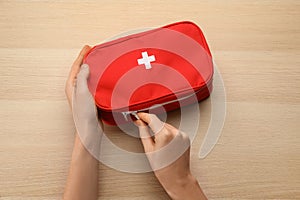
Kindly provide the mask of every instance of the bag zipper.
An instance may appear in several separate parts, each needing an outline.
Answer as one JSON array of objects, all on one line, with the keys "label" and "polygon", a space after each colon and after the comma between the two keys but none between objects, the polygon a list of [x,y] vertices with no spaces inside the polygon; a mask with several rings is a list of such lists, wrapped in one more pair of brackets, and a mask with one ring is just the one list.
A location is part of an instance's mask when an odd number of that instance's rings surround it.
[{"label": "bag zipper", "polygon": [[126,121],[128,121],[128,117],[126,116],[131,115],[132,115],[138,120],[140,119],[137,114],[139,112],[141,112],[149,110],[150,108],[153,109],[166,105],[177,102],[180,102],[181,101],[189,98],[201,91],[204,88],[199,89],[198,91],[191,94],[187,96],[182,97],[178,99],[173,100],[159,104],[156,104],[150,107],[145,108],[138,110],[131,111],[127,111],[121,112],[124,117]]}]

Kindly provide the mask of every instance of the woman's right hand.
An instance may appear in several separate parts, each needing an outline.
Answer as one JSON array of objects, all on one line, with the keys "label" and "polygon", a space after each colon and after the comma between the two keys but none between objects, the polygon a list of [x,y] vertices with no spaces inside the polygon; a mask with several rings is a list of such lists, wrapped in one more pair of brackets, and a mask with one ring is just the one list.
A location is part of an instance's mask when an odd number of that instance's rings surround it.
[{"label": "woman's right hand", "polygon": [[[150,164],[157,178],[165,190],[172,199],[187,199],[191,200],[196,199],[206,199],[206,198],[197,181],[192,175],[190,169],[190,140],[187,134],[166,123],[160,121],[157,115],[145,113],[137,113],[140,119],[135,122],[138,126],[142,143]],[[177,151],[183,148],[184,152],[180,157],[168,165],[162,168],[157,167],[168,158],[173,155],[173,150]],[[160,150],[171,142],[176,145],[170,149],[172,152],[168,152],[158,151]],[[154,132],[154,136],[151,136],[149,128]],[[150,154],[155,151],[158,153],[156,154]]]}]

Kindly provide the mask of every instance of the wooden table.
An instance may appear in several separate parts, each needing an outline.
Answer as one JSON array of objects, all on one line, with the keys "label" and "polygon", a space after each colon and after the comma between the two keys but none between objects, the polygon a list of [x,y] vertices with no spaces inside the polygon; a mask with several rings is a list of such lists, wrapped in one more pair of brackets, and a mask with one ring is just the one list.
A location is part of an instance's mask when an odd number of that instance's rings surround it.
[{"label": "wooden table", "polygon": [[[192,170],[209,199],[300,199],[300,54],[300,2],[296,0],[274,1],[267,0],[261,1],[169,1],[82,1],[12,1],[0,2],[0,124],[0,199],[59,199],[62,195],[69,165],[75,129],[64,92],[64,86],[69,69],[80,48],[85,44],[95,45],[105,39],[125,31],[143,27],[154,27],[182,20],[191,20],[197,23],[204,31],[225,84],[227,99],[227,112],[223,132],[216,146],[209,156],[202,160],[198,158],[198,151],[208,127],[210,119],[210,98],[200,104],[201,114],[200,129],[192,147],[191,164]],[[152,173],[140,174],[122,173],[100,164],[99,199],[169,199]],[[116,144],[136,150],[142,149],[139,141],[121,133],[117,128],[108,127]],[[179,118],[179,112],[172,112],[171,119]]]}]

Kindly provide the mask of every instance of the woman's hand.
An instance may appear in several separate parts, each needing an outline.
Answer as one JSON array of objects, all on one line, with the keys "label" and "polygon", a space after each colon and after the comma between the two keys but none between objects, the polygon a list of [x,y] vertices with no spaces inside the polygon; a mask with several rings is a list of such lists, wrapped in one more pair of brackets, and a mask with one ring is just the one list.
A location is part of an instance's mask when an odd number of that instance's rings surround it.
[{"label": "woman's hand", "polygon": [[[178,199],[182,200],[187,199],[191,200],[196,199],[206,199],[206,198],[197,181],[192,175],[190,169],[190,140],[187,134],[166,123],[164,123],[158,119],[156,115],[144,113],[137,113],[140,119],[135,122],[138,125],[141,139],[150,164],[158,180],[172,199]],[[170,157],[175,156],[174,151],[184,151],[182,155],[170,164],[162,168],[157,167],[167,159],[170,159]],[[171,145],[171,140],[173,147],[165,152],[162,149],[169,144]],[[148,125],[155,135],[152,137]],[[156,151],[155,155],[150,153]]]},{"label": "woman's hand", "polygon": [[82,64],[85,54],[92,48],[86,45],[83,48],[74,62],[72,66],[66,83],[65,92],[70,106],[72,111],[73,117],[77,132],[83,144],[92,155],[96,157],[99,152],[100,146],[100,142],[102,135],[102,122],[98,120],[97,109],[95,105],[94,99],[89,90],[87,82],[89,77],[89,66],[86,64]]},{"label": "woman's hand", "polygon": [[66,83],[65,92],[70,106],[72,110],[74,121],[76,125],[77,133],[75,136],[75,140],[69,172],[67,181],[63,197],[64,200],[76,200],[87,199],[94,200],[98,199],[98,160],[93,157],[91,153],[99,153],[99,143],[102,132],[100,132],[96,112],[96,110],[93,98],[89,91],[87,84],[87,80],[89,75],[89,69],[87,65],[82,65],[84,55],[90,50],[90,46],[84,46],[79,55],[74,62],[72,66]]}]

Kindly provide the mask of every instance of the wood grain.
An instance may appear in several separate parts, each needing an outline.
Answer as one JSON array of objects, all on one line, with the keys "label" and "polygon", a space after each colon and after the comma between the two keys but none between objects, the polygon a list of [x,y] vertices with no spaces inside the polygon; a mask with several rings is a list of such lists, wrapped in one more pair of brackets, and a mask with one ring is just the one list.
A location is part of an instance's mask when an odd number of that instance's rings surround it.
[{"label": "wood grain", "polygon": [[[223,77],[227,96],[227,109],[225,125],[221,137],[212,153],[206,159],[198,160],[198,153],[210,120],[210,98],[200,104],[201,115],[200,128],[192,146],[191,165],[193,171],[209,199],[300,199],[300,67],[300,25],[300,2],[296,0],[230,1],[192,1],[66,1],[0,1],[0,124],[0,199],[60,199],[63,191],[70,159],[74,134],[74,127],[70,112],[64,93],[64,85],[69,68],[81,47],[85,44],[95,45],[107,38],[128,30],[144,27],[154,27],[182,20],[192,20],[201,26],[207,38],[219,70]],[[152,173],[140,174],[122,173],[100,164],[99,199],[169,199]],[[141,146],[138,140],[122,134],[118,128],[106,127],[113,142],[123,148],[133,151],[141,151]],[[169,122],[176,125],[180,116],[179,111],[170,113]]]}]

